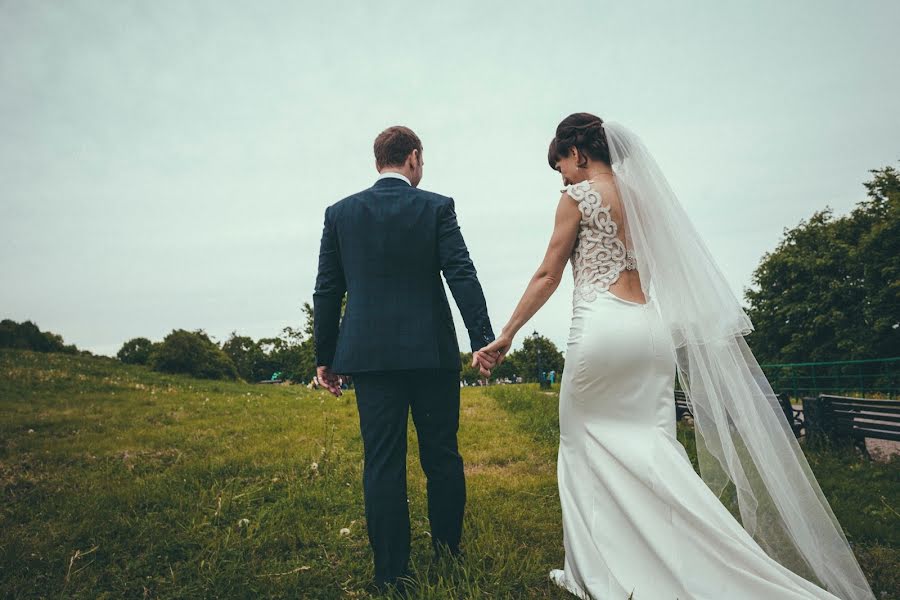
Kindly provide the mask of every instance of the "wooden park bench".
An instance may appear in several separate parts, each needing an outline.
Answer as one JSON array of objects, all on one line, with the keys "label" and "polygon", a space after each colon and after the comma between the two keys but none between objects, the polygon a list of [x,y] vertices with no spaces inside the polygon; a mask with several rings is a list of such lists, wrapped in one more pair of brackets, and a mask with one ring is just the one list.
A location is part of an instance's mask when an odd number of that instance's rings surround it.
[{"label": "wooden park bench", "polygon": [[799,438],[803,436],[805,432],[805,417],[802,409],[794,409],[787,394],[780,393],[775,395],[781,406],[789,425],[794,433],[795,437]]},{"label": "wooden park bench", "polygon": [[674,395],[675,395],[676,415],[676,420],[679,421],[686,415],[693,415],[689,405],[688,405],[685,393],[683,390],[675,390]]},{"label": "wooden park bench", "polygon": [[865,438],[900,441],[900,401],[860,398],[823,394],[817,397],[803,399],[805,418],[808,425],[808,432],[820,433],[835,439],[852,439],[866,455]]},{"label": "wooden park bench", "polygon": [[[786,394],[775,394],[778,400],[787,421],[793,432],[796,437],[801,437],[804,433],[805,424],[802,410],[793,408]],[[680,420],[686,415],[693,415],[683,390],[675,390],[676,419]]]}]

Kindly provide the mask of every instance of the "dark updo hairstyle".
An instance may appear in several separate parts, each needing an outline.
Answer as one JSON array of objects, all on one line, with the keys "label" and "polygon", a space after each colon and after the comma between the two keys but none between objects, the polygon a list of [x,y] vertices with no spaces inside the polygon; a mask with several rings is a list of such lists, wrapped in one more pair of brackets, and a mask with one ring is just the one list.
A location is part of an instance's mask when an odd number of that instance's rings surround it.
[{"label": "dark updo hairstyle", "polygon": [[582,158],[582,162],[577,165],[581,167],[586,166],[586,157],[610,165],[611,161],[607,138],[602,126],[603,122],[601,118],[589,113],[574,113],[562,120],[557,127],[555,136],[551,142],[548,153],[548,161],[551,168],[555,170],[557,161],[567,156],[573,147],[577,148]]}]

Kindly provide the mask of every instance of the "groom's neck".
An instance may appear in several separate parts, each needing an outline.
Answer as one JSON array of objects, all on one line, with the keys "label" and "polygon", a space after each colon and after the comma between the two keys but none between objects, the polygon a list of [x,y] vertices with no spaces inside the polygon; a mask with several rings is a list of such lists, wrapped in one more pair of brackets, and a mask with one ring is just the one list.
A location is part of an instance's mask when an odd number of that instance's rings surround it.
[{"label": "groom's neck", "polygon": [[379,174],[383,175],[387,173],[392,173],[402,175],[409,182],[411,186],[415,187],[419,184],[412,169],[393,166],[391,167],[386,167],[379,170]]}]

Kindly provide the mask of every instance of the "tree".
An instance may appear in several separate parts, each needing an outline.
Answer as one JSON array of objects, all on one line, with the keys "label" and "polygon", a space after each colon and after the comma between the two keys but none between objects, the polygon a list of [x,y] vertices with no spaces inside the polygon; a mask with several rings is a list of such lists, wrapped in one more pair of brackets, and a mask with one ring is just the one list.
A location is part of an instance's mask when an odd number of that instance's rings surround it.
[{"label": "tree", "polygon": [[508,355],[504,363],[509,362],[514,372],[528,382],[538,382],[538,349],[540,353],[541,371],[549,373],[551,370],[556,372],[558,378],[560,377],[564,368],[564,357],[552,341],[545,337],[539,335],[536,339],[532,336],[525,336],[522,348]]},{"label": "tree", "polygon": [[116,355],[121,362],[128,364],[137,364],[144,365],[148,364],[149,358],[151,353],[154,348],[154,343],[148,339],[143,337],[137,337],[125,342]]},{"label": "tree", "polygon": [[181,373],[208,379],[236,379],[239,375],[231,359],[219,346],[212,342],[203,330],[189,331],[178,329],[167,335],[161,344],[150,353],[149,365],[155,370],[168,373]]},{"label": "tree", "polygon": [[753,275],[754,289],[745,289],[745,296],[749,304],[748,313],[756,329],[747,339],[760,362],[795,362],[860,359],[900,355],[900,320],[900,176],[893,166],[871,171],[875,177],[865,185],[869,198],[858,204],[849,215],[835,218],[830,208],[819,211],[793,229],[785,229],[784,238],[774,251],[765,254]]},{"label": "tree", "polygon": [[492,377],[499,379],[504,379],[508,378],[514,382],[516,376],[524,376],[524,374],[514,359],[510,360],[513,353],[509,354],[501,364],[496,366],[492,371]]},{"label": "tree", "polygon": [[257,342],[247,336],[240,336],[233,330],[230,336],[222,345],[222,349],[230,358],[234,364],[239,374],[244,380],[253,382],[270,377],[275,369],[268,357],[262,350]]},{"label": "tree", "polygon": [[280,336],[260,339],[259,345],[267,357],[271,372],[280,371],[282,378],[298,381],[302,381],[306,379],[304,355],[303,344],[306,341],[302,331],[290,327],[284,327]]},{"label": "tree", "polygon": [[890,166],[883,169],[869,171],[874,174],[873,180],[865,184],[869,198],[861,203],[859,210],[861,219],[863,214],[869,221],[860,239],[855,258],[862,265],[865,300],[861,310],[861,316],[866,326],[870,328],[869,352],[872,356],[889,357],[900,355],[900,173]]},{"label": "tree", "polygon": [[[48,332],[42,332],[36,324],[29,320],[21,323],[5,318],[0,324],[0,347],[30,350],[40,352],[53,352],[73,354],[80,353],[75,345],[66,345],[61,335]],[[91,354],[84,350],[81,354]]]}]

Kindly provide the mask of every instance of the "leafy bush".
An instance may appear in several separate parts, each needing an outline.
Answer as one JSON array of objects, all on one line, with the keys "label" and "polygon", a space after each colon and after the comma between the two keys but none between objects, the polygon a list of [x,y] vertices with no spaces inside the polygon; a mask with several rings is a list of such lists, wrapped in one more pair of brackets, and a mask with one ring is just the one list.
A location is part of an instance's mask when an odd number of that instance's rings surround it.
[{"label": "leafy bush", "polygon": [[285,327],[278,336],[256,340],[233,331],[228,340],[219,347],[201,330],[194,332],[175,330],[161,343],[154,342],[142,337],[132,339],[125,343],[116,355],[121,362],[132,364],[146,364],[158,371],[189,374],[198,377],[216,379],[239,377],[250,382],[269,380],[276,371],[281,379],[302,382],[309,381],[315,373],[313,329],[313,308],[306,302],[303,306],[305,324],[303,328]]},{"label": "leafy bush", "polygon": [[144,365],[148,364],[151,353],[156,345],[148,339],[143,337],[138,337],[125,342],[116,355],[119,360],[127,364],[137,364]]},{"label": "leafy bush", "polygon": [[179,328],[167,335],[161,344],[150,353],[149,365],[155,370],[168,373],[181,373],[208,379],[237,379],[238,372],[230,357],[201,330],[191,332]]}]

